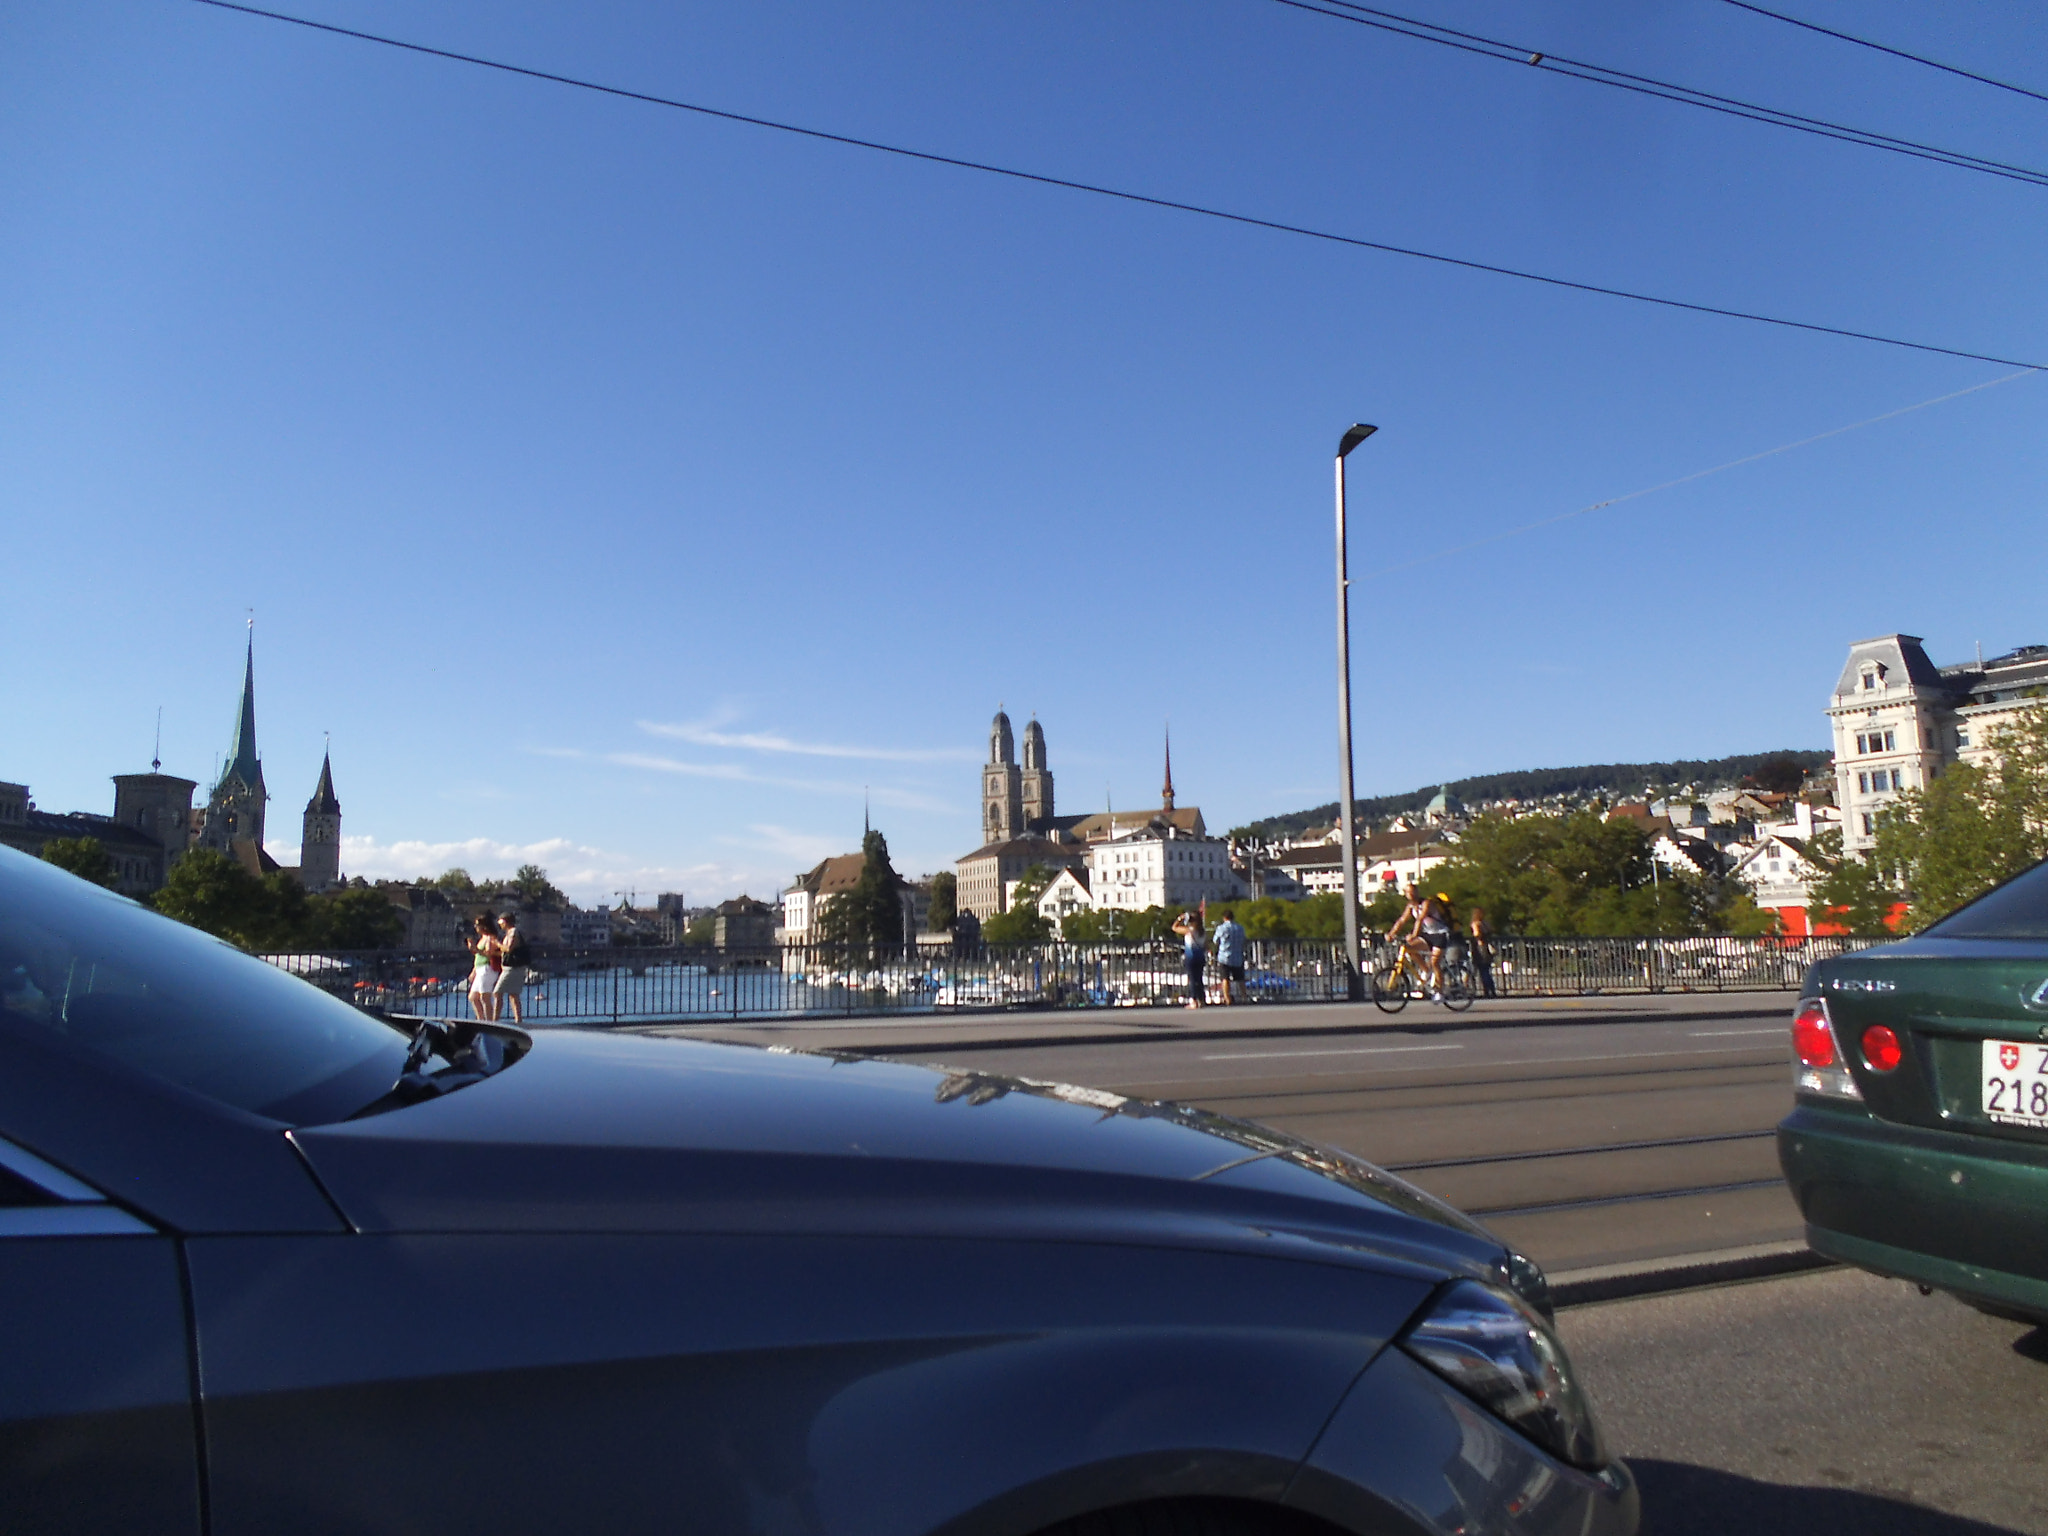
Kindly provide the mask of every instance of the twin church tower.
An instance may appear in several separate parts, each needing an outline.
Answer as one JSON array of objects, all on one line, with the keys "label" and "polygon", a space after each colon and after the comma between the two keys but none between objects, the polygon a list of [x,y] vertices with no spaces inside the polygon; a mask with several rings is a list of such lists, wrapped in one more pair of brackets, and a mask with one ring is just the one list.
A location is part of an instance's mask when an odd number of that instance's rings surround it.
[{"label": "twin church tower", "polygon": [[1017,763],[1011,721],[1000,709],[992,721],[989,760],[984,771],[983,799],[984,803],[983,834],[985,844],[1006,842],[1038,829],[1054,817],[1054,781],[1047,764],[1044,732],[1034,717],[1025,727],[1022,765]]},{"label": "twin church tower", "polygon": [[[252,633],[245,665],[245,679],[228,760],[210,794],[196,842],[236,859],[253,873],[267,873],[281,868],[263,849],[268,795],[256,746]],[[324,892],[340,884],[340,807],[334,792],[329,756],[325,754],[316,790],[303,811],[301,863],[292,873],[309,892]]]}]

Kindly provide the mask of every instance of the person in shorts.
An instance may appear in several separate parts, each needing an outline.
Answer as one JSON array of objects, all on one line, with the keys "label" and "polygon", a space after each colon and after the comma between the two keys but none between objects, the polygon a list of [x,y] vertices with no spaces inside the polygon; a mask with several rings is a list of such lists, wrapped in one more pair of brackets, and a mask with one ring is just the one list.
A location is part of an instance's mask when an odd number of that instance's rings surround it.
[{"label": "person in shorts", "polygon": [[468,991],[469,1001],[477,1021],[492,1021],[497,1017],[496,988],[500,978],[500,948],[496,925],[488,915],[478,914],[473,921],[474,932],[465,942],[473,957],[473,966]]},{"label": "person in shorts", "polygon": [[1228,913],[1215,928],[1212,937],[1216,966],[1223,976],[1223,1002],[1227,1005],[1249,996],[1246,987],[1245,954],[1246,930]]},{"label": "person in shorts", "polygon": [[1205,1005],[1204,986],[1204,974],[1206,963],[1206,947],[1201,920],[1192,912],[1184,911],[1174,923],[1172,931],[1184,939],[1184,967],[1188,991],[1187,1007],[1199,1008]]},{"label": "person in shorts", "polygon": [[500,1005],[509,1004],[512,1022],[522,1023],[521,992],[530,974],[529,950],[526,937],[517,925],[517,912],[507,912],[499,920],[501,968],[495,987],[495,995]]}]

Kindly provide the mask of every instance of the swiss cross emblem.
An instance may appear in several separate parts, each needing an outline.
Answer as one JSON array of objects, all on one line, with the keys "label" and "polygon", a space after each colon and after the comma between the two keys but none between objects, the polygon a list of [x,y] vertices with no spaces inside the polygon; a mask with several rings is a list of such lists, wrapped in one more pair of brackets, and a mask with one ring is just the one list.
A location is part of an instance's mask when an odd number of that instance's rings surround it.
[{"label": "swiss cross emblem", "polygon": [[2016,1044],[2002,1043],[1999,1048],[1999,1056],[2002,1068],[2008,1071],[2017,1069],[2021,1059],[2020,1047]]}]

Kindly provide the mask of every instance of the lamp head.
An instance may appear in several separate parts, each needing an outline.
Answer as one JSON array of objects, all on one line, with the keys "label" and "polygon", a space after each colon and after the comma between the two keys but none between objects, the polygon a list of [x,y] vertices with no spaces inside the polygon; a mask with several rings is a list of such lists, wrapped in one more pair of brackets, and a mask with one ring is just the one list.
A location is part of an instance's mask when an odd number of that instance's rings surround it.
[{"label": "lamp head", "polygon": [[1355,424],[1343,434],[1337,453],[1339,459],[1346,457],[1357,446],[1376,432],[1377,428],[1373,425]]}]

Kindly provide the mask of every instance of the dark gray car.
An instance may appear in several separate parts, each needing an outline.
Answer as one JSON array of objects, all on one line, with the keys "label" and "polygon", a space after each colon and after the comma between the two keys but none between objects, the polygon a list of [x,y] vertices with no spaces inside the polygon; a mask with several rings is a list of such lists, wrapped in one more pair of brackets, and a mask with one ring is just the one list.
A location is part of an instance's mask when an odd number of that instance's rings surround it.
[{"label": "dark gray car", "polygon": [[1084,1090],[880,1062],[582,1031],[408,1033],[200,934],[0,848],[0,1506],[7,1530],[276,1536],[289,1532],[1035,1533],[1078,1520],[1099,1531],[1615,1533],[1636,1528],[1634,1484],[1610,1458],[1548,1321],[1541,1274],[1464,1217],[1370,1166],[1244,1123]]}]

